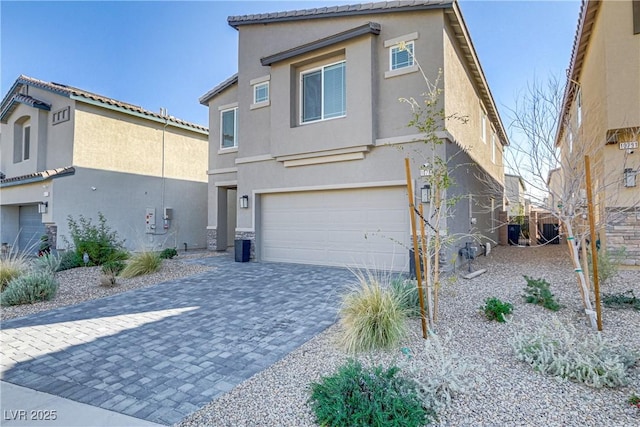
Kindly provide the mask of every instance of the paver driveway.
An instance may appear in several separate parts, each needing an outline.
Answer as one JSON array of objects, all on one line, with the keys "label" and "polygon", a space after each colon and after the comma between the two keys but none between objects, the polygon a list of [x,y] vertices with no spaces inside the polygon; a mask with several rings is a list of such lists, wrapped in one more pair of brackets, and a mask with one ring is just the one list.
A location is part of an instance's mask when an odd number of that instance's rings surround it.
[{"label": "paver driveway", "polygon": [[344,269],[302,265],[266,263],[236,263],[227,255],[193,261],[215,266],[215,270],[110,297],[3,322],[0,337],[2,380],[158,423],[172,424],[256,373],[266,368],[336,321],[339,292],[354,276]]}]

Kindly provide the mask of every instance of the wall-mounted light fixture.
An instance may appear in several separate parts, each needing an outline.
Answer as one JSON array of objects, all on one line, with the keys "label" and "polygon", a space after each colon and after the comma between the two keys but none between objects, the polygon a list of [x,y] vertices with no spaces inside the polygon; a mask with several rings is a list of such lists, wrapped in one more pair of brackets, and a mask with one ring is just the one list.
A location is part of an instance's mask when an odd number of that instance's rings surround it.
[{"label": "wall-mounted light fixture", "polygon": [[40,202],[38,205],[38,213],[42,214],[47,213],[48,203],[48,202],[44,201],[46,202]]},{"label": "wall-mounted light fixture", "polygon": [[247,195],[243,195],[239,198],[239,202],[240,208],[245,209],[247,209],[249,206],[249,196]]},{"label": "wall-mounted light fixture", "polygon": [[636,173],[638,173],[631,168],[625,168],[623,173],[624,177],[624,186],[627,187],[635,187],[636,185]]},{"label": "wall-mounted light fixture", "polygon": [[429,203],[431,198],[431,187],[429,184],[425,184],[421,189],[421,199],[422,203]]}]

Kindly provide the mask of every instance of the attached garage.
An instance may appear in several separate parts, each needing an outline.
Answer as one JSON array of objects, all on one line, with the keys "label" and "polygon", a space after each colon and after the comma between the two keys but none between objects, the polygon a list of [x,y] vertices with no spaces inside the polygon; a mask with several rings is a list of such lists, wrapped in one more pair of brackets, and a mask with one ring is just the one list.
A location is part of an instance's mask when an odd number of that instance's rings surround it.
[{"label": "attached garage", "polygon": [[408,246],[410,230],[406,191],[405,187],[376,187],[355,189],[262,194],[261,202],[260,256],[262,260],[335,266],[353,266],[400,271],[408,269]]},{"label": "attached garage", "polygon": [[38,211],[38,205],[25,205],[19,207],[19,224],[20,232],[18,242],[20,251],[28,250],[30,254],[34,254],[38,252],[40,241],[40,237],[47,232],[44,225],[42,222],[42,216]]}]

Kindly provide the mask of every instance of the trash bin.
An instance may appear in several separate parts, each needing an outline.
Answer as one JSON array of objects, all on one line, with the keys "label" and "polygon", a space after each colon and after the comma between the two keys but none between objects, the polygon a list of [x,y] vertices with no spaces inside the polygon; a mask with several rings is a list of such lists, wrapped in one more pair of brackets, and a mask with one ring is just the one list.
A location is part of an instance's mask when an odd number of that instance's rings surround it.
[{"label": "trash bin", "polygon": [[235,262],[249,262],[250,258],[250,254],[251,242],[250,240],[239,239],[235,241]]},{"label": "trash bin", "polygon": [[[412,279],[416,279],[416,274],[415,261],[414,252],[413,250],[409,250],[409,270],[410,278]],[[420,264],[421,272],[425,273],[424,272],[424,266],[422,258],[420,258]]]},{"label": "trash bin", "polygon": [[521,226],[518,224],[509,224],[508,227],[508,241],[510,245],[518,245],[519,243],[520,232]]}]

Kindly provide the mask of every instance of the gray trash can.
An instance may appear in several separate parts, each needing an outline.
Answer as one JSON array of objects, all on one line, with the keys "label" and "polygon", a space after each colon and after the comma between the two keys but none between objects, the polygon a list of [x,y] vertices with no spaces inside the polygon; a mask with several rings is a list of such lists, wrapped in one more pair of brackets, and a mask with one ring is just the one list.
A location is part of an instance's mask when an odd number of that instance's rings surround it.
[{"label": "gray trash can", "polygon": [[235,241],[235,262],[250,262],[250,255],[251,241],[249,240],[239,239]]}]

